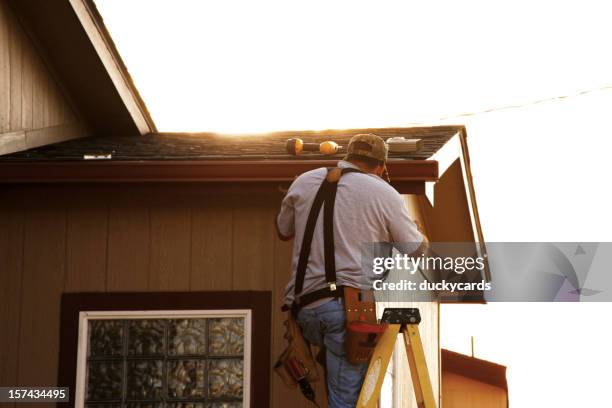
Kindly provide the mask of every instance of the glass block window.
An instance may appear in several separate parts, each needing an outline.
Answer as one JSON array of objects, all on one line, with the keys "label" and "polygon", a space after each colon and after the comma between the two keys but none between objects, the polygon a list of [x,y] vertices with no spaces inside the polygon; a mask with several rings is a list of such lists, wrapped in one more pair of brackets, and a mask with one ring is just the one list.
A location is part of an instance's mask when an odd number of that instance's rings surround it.
[{"label": "glass block window", "polygon": [[226,313],[201,311],[180,315],[181,312],[82,312],[81,320],[76,399],[77,406],[88,408],[236,408],[248,407],[248,352],[250,341],[250,311],[231,311]]}]

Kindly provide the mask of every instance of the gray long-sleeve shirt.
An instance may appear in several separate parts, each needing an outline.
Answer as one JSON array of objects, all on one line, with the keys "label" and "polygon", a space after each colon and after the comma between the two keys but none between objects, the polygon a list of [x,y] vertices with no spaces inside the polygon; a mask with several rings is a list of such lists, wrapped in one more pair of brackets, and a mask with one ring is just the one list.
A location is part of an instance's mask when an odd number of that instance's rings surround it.
[{"label": "gray long-sleeve shirt", "polygon": [[[334,238],[337,284],[360,288],[371,288],[372,280],[381,278],[370,271],[363,271],[361,252],[364,244],[384,242],[389,243],[402,243],[402,252],[410,253],[416,251],[424,239],[415,224],[410,218],[403,198],[393,187],[376,175],[352,172],[343,175],[338,183],[334,213]],[[280,234],[287,237],[294,236],[291,278],[285,290],[285,304],[293,303],[296,270],[305,227],[314,198],[327,173],[324,167],[301,174],[291,185],[282,203],[280,212],[277,218],[277,226]],[[323,230],[323,217],[321,212],[315,227],[309,260],[306,271],[302,294],[326,287],[325,274]],[[357,167],[348,162],[340,161],[338,167]]]}]

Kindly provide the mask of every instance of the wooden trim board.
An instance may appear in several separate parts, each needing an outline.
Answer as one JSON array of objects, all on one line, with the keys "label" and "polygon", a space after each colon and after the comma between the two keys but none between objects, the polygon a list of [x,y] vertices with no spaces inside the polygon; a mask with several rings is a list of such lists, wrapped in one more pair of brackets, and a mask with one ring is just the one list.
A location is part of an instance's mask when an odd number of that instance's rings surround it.
[{"label": "wooden trim board", "polygon": [[88,130],[82,123],[76,123],[28,130],[24,130],[2,133],[0,135],[0,155],[2,155],[25,150],[45,145],[74,139],[88,136]]},{"label": "wooden trim board", "polygon": [[[200,182],[218,183],[229,182],[285,183],[290,182],[301,173],[320,167],[336,166],[337,160],[310,160],[306,161],[290,160],[266,161],[89,161],[67,162],[0,162],[0,183],[38,183],[67,182],[73,183],[84,182]],[[406,193],[423,193],[425,181],[435,181],[438,177],[438,162],[428,160],[399,160],[389,162],[388,166],[392,179],[392,184]]]},{"label": "wooden trim board", "polygon": [[137,91],[133,85],[129,76],[124,68],[119,55],[114,48],[108,35],[101,27],[99,20],[93,12],[89,3],[85,0],[69,0],[74,11],[83,27],[122,100],[130,114],[141,135],[145,135],[156,131],[155,125]]}]

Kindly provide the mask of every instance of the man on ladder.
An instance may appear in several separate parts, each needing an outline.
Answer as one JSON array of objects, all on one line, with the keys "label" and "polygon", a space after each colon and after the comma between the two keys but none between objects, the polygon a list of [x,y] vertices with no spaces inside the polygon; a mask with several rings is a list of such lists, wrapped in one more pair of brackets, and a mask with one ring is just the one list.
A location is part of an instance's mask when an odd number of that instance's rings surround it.
[{"label": "man on ladder", "polygon": [[298,323],[304,338],[311,344],[324,348],[329,408],[352,408],[356,405],[368,365],[367,361],[357,364],[348,362],[345,347],[347,318],[344,303],[345,288],[372,290],[372,280],[380,278],[362,271],[362,244],[383,242],[404,244],[400,251],[409,255],[418,251],[425,238],[410,218],[402,196],[381,177],[386,174],[387,146],[380,137],[372,134],[359,134],[350,139],[345,158],[333,169],[320,168],[302,174],[293,182],[284,199],[277,220],[278,235],[283,240],[294,238],[292,269],[292,277],[286,289],[284,304]]}]

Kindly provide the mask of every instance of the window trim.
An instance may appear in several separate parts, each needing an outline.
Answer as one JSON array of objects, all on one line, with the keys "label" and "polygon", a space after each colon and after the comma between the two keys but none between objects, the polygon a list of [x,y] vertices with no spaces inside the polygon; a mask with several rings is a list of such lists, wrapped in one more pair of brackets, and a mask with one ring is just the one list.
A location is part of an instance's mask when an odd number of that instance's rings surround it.
[{"label": "window trim", "polygon": [[[58,370],[58,386],[68,387],[75,392],[77,381],[77,355],[79,343],[79,323],[82,312],[94,311],[101,312],[134,311],[172,311],[189,312],[205,310],[217,311],[222,310],[228,313],[236,314],[247,309],[251,314],[250,377],[249,391],[244,391],[245,399],[249,399],[251,406],[268,406],[270,402],[271,368],[271,344],[272,297],[270,291],[212,291],[208,292],[132,292],[110,293],[66,293],[62,295],[61,307],[60,348]],[[57,407],[72,407],[75,403],[74,395],[71,395],[71,402],[59,403]],[[245,358],[247,352],[245,343]]]},{"label": "window trim", "polygon": [[178,319],[201,318],[208,319],[215,318],[236,317],[244,319],[244,329],[243,376],[243,404],[244,408],[252,406],[250,399],[251,361],[252,323],[252,313],[250,309],[217,309],[213,310],[156,310],[134,311],[79,311],[79,329],[77,355],[77,366],[76,383],[74,395],[75,407],[84,408],[85,404],[86,370],[87,366],[88,324],[90,320],[118,320],[128,319],[132,320],[145,319]]}]

